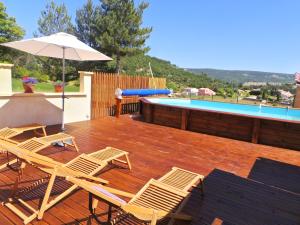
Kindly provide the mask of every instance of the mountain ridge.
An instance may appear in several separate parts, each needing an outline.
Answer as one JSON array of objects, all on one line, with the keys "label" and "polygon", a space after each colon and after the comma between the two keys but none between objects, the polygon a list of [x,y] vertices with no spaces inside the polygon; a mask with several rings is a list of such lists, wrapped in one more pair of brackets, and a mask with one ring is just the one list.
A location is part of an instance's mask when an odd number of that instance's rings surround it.
[{"label": "mountain ridge", "polygon": [[207,74],[207,76],[216,79],[218,79],[229,82],[236,82],[240,83],[249,82],[266,82],[287,83],[293,83],[294,81],[294,74],[284,73],[268,72],[262,71],[240,70],[227,70],[223,69],[201,68],[184,68],[184,70],[200,75],[203,74]]},{"label": "mountain ridge", "polygon": [[[153,74],[156,77],[162,77],[166,78],[167,83],[167,87],[172,89],[178,91],[186,87],[194,87],[198,88],[203,87],[207,87],[213,89],[219,88],[227,86],[226,82],[216,79],[209,77],[205,74],[196,74],[185,70],[171,63],[170,61],[156,57],[140,54],[142,55],[127,56],[122,59],[122,71],[124,74],[137,75],[151,76],[149,64],[150,63]],[[111,66],[114,68],[114,65]]]}]

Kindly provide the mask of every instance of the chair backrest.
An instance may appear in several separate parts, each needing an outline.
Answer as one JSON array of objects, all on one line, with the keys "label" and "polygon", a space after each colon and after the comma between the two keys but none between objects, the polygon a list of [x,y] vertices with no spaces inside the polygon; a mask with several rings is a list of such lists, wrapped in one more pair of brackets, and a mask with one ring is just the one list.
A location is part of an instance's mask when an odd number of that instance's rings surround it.
[{"label": "chair backrest", "polygon": [[8,152],[25,161],[26,161],[31,164],[37,165],[41,165],[46,167],[55,168],[53,167],[64,165],[48,157],[38,154],[27,149],[21,147],[17,144],[13,143],[8,140],[2,140],[4,139],[0,140],[0,148]]},{"label": "chair backrest", "polygon": [[17,134],[21,134],[23,132],[10,128],[7,127],[0,129],[0,137],[3,138],[9,138],[19,135]]},{"label": "chair backrest", "polygon": [[106,147],[106,148],[100,151],[98,151],[88,154],[89,157],[92,157],[98,160],[104,161],[106,162],[110,162],[110,161],[119,157],[123,155],[124,155],[124,151],[116,148],[110,147]]},{"label": "chair backrest", "polygon": [[102,160],[97,160],[83,153],[67,163],[67,164],[64,165],[64,167],[87,174],[88,175],[93,175],[98,172],[104,167],[107,165],[107,162],[101,161]]},{"label": "chair backrest", "polygon": [[30,139],[25,141],[18,144],[18,148],[19,147],[23,149],[25,149],[32,152],[36,152],[49,146],[50,144],[40,140],[37,138],[32,138]]},{"label": "chair backrest", "polygon": [[176,167],[173,167],[171,171],[167,173],[158,180],[163,183],[179,189],[182,190],[187,191],[194,185],[198,183],[200,179],[204,180],[204,176],[201,175],[193,172]]},{"label": "chair backrest", "polygon": [[159,210],[167,212],[171,212],[175,211],[181,202],[188,194],[188,192],[179,190],[172,187],[161,182],[157,180],[151,179],[129,202],[129,204],[144,207],[150,208],[155,210]]}]

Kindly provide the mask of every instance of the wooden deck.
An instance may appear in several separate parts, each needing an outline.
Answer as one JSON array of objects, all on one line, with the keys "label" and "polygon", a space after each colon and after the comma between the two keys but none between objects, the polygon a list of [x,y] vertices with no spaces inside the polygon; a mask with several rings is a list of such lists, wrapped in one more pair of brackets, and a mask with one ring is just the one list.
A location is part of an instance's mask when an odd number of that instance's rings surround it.
[{"label": "wooden deck", "polygon": [[[110,185],[125,191],[135,193],[151,178],[158,178],[174,166],[188,169],[207,176],[205,180],[205,196],[202,198],[197,190],[193,191],[191,199],[186,206],[184,210],[194,215],[193,225],[221,224],[226,225],[292,225],[300,224],[300,152],[255,144],[197,133],[145,123],[127,116],[122,116],[119,120],[112,117],[97,120],[68,124],[66,132],[75,135],[80,152],[57,147],[53,147],[43,150],[41,154],[47,155],[61,162],[67,162],[79,154],[91,152],[110,146],[128,151],[132,165],[132,171],[120,168],[109,168],[99,176],[110,181]],[[31,224],[97,224],[94,220],[89,217],[88,205],[88,196],[85,191],[79,190],[45,213],[43,220],[39,221],[35,220]],[[6,200],[16,177],[16,173],[11,170],[5,170],[0,172],[0,201]],[[26,167],[22,183],[23,187],[29,186],[35,181],[47,176],[33,167]],[[0,206],[0,224],[22,224],[20,219],[5,207]],[[29,203],[37,206],[43,194],[42,190],[45,185],[41,184],[39,188],[27,195]],[[106,206],[102,203],[97,212],[105,217]],[[56,132],[58,127],[46,128],[49,134]]]}]

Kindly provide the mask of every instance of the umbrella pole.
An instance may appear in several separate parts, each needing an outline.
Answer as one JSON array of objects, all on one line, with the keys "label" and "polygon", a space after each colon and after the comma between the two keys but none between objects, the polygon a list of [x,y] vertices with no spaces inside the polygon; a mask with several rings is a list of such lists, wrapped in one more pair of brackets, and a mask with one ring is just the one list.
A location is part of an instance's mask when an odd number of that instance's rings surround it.
[{"label": "umbrella pole", "polygon": [[63,63],[62,74],[62,84],[63,82],[62,89],[62,123],[61,130],[63,131],[65,130],[64,121],[64,117],[65,101],[65,47],[63,47],[63,58],[62,65]]}]

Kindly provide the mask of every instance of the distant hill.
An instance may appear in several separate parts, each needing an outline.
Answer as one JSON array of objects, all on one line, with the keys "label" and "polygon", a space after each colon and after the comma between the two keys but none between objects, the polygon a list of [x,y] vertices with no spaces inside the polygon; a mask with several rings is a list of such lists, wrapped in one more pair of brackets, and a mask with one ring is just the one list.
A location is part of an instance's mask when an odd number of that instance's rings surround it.
[{"label": "distant hill", "polygon": [[217,79],[230,82],[233,81],[240,83],[248,82],[250,81],[261,82],[267,82],[286,83],[290,83],[294,82],[294,75],[292,74],[279,73],[267,72],[239,70],[230,70],[208,69],[194,69],[190,68],[188,69],[184,69],[187,71],[192,72],[196,74],[207,74],[207,76]]},{"label": "distant hill", "polygon": [[156,77],[165,77],[167,80],[167,87],[175,90],[179,90],[185,87],[194,87],[198,88],[203,87],[208,87],[213,89],[226,86],[226,83],[223,81],[209,77],[204,74],[197,75],[193,73],[180,68],[168,61],[164,60],[158,58],[145,55],[135,55],[137,56],[125,57],[122,60],[122,73],[134,75],[151,75],[149,67],[149,62],[150,62],[153,74]]}]

